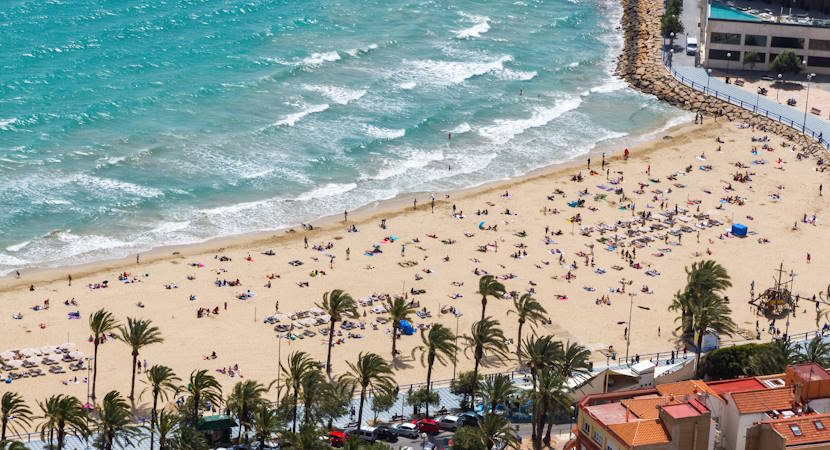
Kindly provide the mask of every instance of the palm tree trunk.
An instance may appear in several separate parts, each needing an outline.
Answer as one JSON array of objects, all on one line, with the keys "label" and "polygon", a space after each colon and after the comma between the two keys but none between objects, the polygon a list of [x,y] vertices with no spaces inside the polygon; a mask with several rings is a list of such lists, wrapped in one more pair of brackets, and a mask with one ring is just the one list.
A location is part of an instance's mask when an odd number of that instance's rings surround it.
[{"label": "palm tree trunk", "polygon": [[136,371],[138,352],[134,350],[132,356],[133,356],[132,365],[132,369],[131,388],[129,398],[131,400],[135,399],[134,398],[134,391]]},{"label": "palm tree trunk", "polygon": [[532,433],[531,440],[534,450],[537,450],[541,448],[541,444],[540,437],[541,431],[538,426],[538,422],[539,408],[537,402],[538,400],[537,391],[536,370],[531,367],[532,387],[534,401],[531,405],[531,411]]},{"label": "palm tree trunk", "polygon": [[393,323],[392,347],[392,355],[393,361],[396,357],[396,349],[397,331],[400,324],[394,325]]},{"label": "palm tree trunk", "polygon": [[485,314],[487,302],[487,300],[486,296],[482,296],[482,302],[481,300],[482,305],[481,320],[484,320],[485,318]]},{"label": "palm tree trunk", "polygon": [[547,428],[543,442],[545,446],[550,446],[551,439],[551,435],[553,423],[553,416],[552,412],[550,412],[548,420],[548,424]]},{"label": "palm tree trunk", "polygon": [[358,419],[357,428],[358,435],[360,434],[364,404],[366,389],[365,387],[362,387],[361,390],[360,402],[359,407]]},{"label": "palm tree trunk", "polygon": [[518,323],[517,347],[516,353],[518,362],[518,367],[520,371],[523,370],[523,366],[521,354],[521,344],[522,330],[524,322],[520,320]]},{"label": "palm tree trunk", "polygon": [[480,360],[480,356],[478,351],[476,351],[474,368],[472,384],[471,395],[471,403],[470,405],[473,410],[475,409],[476,392],[478,384],[478,375]]},{"label": "palm tree trunk", "polygon": [[150,440],[150,450],[154,450],[154,436],[155,426],[157,418],[157,409],[158,391],[154,389],[153,396],[153,404],[151,417]]},{"label": "palm tree trunk", "polygon": [[433,365],[432,361],[428,366],[427,378],[426,379],[426,384],[427,400],[425,410],[425,417],[429,419],[429,407],[430,401],[429,403],[431,388],[431,376]]},{"label": "palm tree trunk", "polygon": [[334,318],[330,322],[330,329],[329,334],[327,354],[326,368],[326,372],[329,376],[331,373],[331,353],[335,323]]},{"label": "palm tree trunk", "polygon": [[700,331],[696,340],[696,354],[695,371],[698,371],[699,369],[700,358],[702,349],[702,341],[704,332]]},{"label": "palm tree trunk", "polygon": [[260,449],[264,448],[264,445],[265,437],[264,433],[260,435],[259,440],[259,447]]},{"label": "palm tree trunk", "polygon": [[196,428],[198,424],[199,408],[200,395],[198,393],[193,395],[194,403],[193,425]]},{"label": "palm tree trunk", "polygon": [[296,385],[294,390],[293,397],[293,410],[292,414],[293,418],[292,432],[296,433],[297,416],[298,400],[298,388]]},{"label": "palm tree trunk", "polygon": [[97,335],[95,338],[94,346],[93,369],[93,375],[91,395],[91,399],[92,399],[94,403],[95,397],[97,375],[98,349],[100,339]]},{"label": "palm tree trunk", "polygon": [[62,450],[63,449],[64,437],[64,425],[63,421],[60,421],[58,427],[58,434],[57,438],[58,442],[57,444],[58,446],[58,450]]},{"label": "palm tree trunk", "polygon": [[2,421],[0,433],[0,442],[4,442],[6,439],[6,435],[7,423],[8,419],[4,418]]}]

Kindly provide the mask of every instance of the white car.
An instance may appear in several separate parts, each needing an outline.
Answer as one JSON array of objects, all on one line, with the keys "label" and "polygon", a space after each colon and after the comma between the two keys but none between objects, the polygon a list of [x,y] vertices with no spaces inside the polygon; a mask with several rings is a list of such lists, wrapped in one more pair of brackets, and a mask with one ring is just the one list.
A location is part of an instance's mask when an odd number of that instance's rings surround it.
[{"label": "white car", "polygon": [[439,423],[439,427],[444,430],[455,431],[461,423],[459,417],[454,415],[447,415],[440,418]]},{"label": "white car", "polygon": [[692,37],[688,37],[687,39],[686,50],[686,54],[689,55],[695,55],[698,49],[698,43],[697,39]]},{"label": "white car", "polygon": [[398,436],[401,436],[416,439],[420,437],[420,433],[416,425],[412,423],[402,423],[400,424],[395,424],[392,428],[397,432]]}]

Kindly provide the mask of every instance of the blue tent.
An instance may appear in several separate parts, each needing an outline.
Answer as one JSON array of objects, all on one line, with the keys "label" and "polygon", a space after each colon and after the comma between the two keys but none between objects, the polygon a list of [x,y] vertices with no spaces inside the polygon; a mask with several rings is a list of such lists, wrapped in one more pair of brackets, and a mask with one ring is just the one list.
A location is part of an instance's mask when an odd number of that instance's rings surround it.
[{"label": "blue tent", "polygon": [[741,237],[746,237],[747,235],[747,226],[739,223],[736,223],[732,225],[731,233],[736,236]]},{"label": "blue tent", "polygon": [[401,320],[399,328],[404,335],[412,335],[414,334],[416,330],[415,329],[410,322],[406,320]]}]

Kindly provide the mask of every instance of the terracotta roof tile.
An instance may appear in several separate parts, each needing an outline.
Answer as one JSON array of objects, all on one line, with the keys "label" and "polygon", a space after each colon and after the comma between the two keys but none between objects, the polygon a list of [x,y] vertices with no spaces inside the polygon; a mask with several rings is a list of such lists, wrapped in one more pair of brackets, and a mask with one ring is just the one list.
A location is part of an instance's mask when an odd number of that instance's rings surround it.
[{"label": "terracotta roof tile", "polygon": [[655,419],[659,417],[658,405],[663,406],[673,404],[680,403],[680,400],[674,401],[670,401],[668,397],[652,397],[648,398],[630,399],[621,401],[622,407],[627,407],[633,415],[640,419]]},{"label": "terracotta roof tile", "polygon": [[792,407],[794,400],[794,395],[792,387],[783,387],[781,388],[760,390],[756,391],[735,392],[731,394],[732,400],[740,414],[747,414],[765,412],[775,410],[786,410]]},{"label": "terracotta roof tile", "polygon": [[818,414],[816,415],[809,415],[780,420],[762,422],[770,425],[773,429],[785,439],[787,446],[794,445],[822,443],[823,442],[830,442],[830,414]]},{"label": "terracotta roof tile", "polygon": [[671,441],[670,437],[659,420],[640,420],[609,425],[609,429],[622,441],[629,447],[667,443]]},{"label": "terracotta roof tile", "polygon": [[720,398],[718,392],[708,386],[705,382],[698,380],[688,380],[678,382],[659,385],[656,386],[657,391],[662,395],[686,396],[698,393],[706,392],[719,398]]}]

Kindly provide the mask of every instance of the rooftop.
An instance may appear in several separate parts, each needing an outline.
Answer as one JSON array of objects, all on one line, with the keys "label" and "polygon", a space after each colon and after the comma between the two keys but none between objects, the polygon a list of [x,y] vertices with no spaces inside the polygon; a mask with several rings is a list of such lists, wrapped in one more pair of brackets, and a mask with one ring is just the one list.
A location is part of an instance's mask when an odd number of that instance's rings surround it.
[{"label": "rooftop", "polygon": [[759,0],[729,0],[725,2],[713,2],[710,7],[709,18],[717,20],[726,20],[750,22],[769,23],[787,25],[830,27],[830,16],[816,10],[805,10],[797,7],[785,8]]},{"label": "rooftop", "polygon": [[792,387],[782,387],[784,388],[768,389],[754,391],[734,392],[730,395],[739,413],[744,414],[761,413],[776,410],[788,410],[792,408],[794,400],[794,395]]},{"label": "rooftop", "polygon": [[614,402],[605,404],[593,405],[585,407],[586,411],[599,422],[607,425],[610,424],[625,422],[626,420],[626,411],[620,402]]},{"label": "rooftop", "polygon": [[717,393],[723,396],[724,394],[746,391],[751,391],[765,389],[765,386],[755,378],[742,378],[744,379],[739,379],[711,382],[707,383],[708,386]]},{"label": "rooftop", "polygon": [[785,439],[787,446],[818,443],[821,442],[830,442],[830,414],[819,414],[817,415],[811,415],[799,416],[788,419],[763,422],[768,424],[780,435]]},{"label": "rooftop", "polygon": [[790,368],[794,374],[804,381],[811,381],[830,380],[830,374],[823,368],[819,365],[814,363],[810,363],[804,364],[790,366]]},{"label": "rooftop", "polygon": [[676,403],[668,399],[668,397],[661,397],[653,396],[655,397],[631,399],[621,401],[622,405],[628,408],[632,414],[636,415],[640,419],[655,419],[659,417],[658,405],[666,405]]},{"label": "rooftop", "polygon": [[708,411],[704,406],[695,400],[691,401],[693,402],[663,406],[663,410],[670,416],[675,419],[680,419],[699,416]]},{"label": "rooftop", "polygon": [[709,387],[706,383],[699,380],[687,380],[677,382],[664,384],[656,386],[657,391],[662,395],[673,395],[676,397],[688,396],[694,394],[705,392],[719,397],[719,393]]},{"label": "rooftop", "polygon": [[637,446],[667,443],[671,441],[670,437],[659,420],[654,419],[652,420],[640,420],[632,422],[627,422],[609,425],[609,429],[622,441],[629,446]]}]

